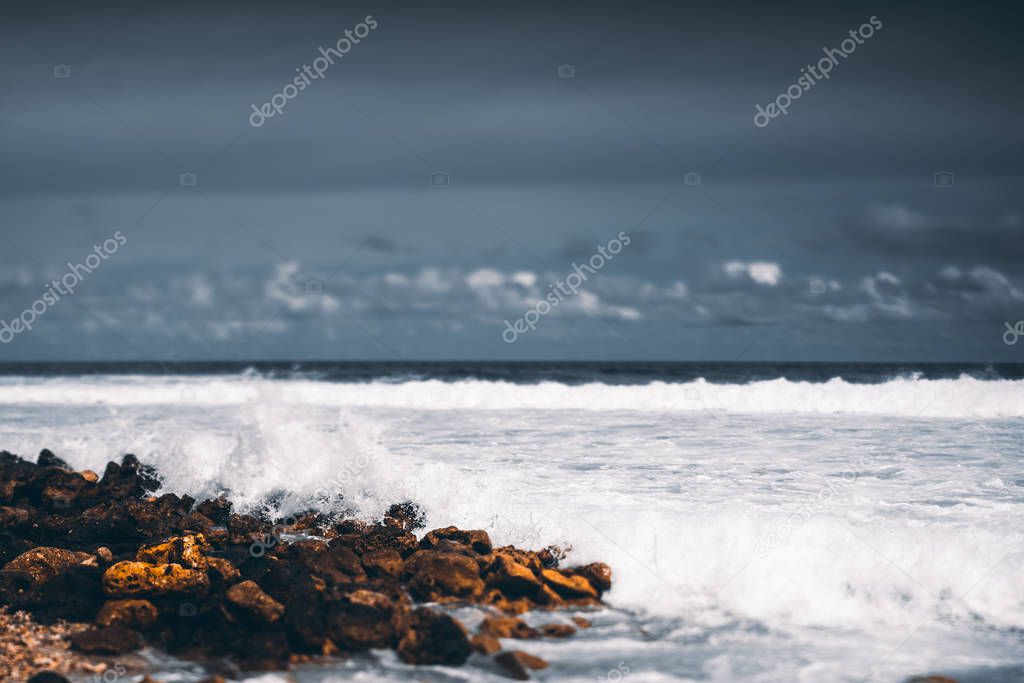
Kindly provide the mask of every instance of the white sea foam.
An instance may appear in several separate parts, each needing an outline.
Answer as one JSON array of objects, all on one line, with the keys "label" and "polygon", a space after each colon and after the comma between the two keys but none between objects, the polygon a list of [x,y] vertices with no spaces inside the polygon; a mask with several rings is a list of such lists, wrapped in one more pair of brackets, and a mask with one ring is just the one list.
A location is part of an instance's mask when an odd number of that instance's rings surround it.
[{"label": "white sea foam", "polygon": [[[608,611],[591,633],[539,653],[556,663],[557,680],[594,680],[628,658],[634,680],[861,680],[884,660],[874,679],[886,681],[934,669],[1018,662],[1024,614],[1024,464],[1020,442],[1023,382],[899,379],[876,385],[772,381],[749,384],[523,385],[478,381],[339,384],[242,377],[4,379],[0,383],[0,447],[29,454],[49,446],[77,467],[102,468],[105,461],[129,450],[160,468],[166,490],[202,497],[227,492],[242,509],[272,502],[282,513],[312,504],[374,517],[395,501],[415,500],[425,508],[430,526],[486,527],[496,542],[537,548],[550,543],[572,544],[571,562],[607,561],[616,573]],[[366,680],[401,680],[408,674],[387,657]],[[760,539],[785,526],[792,532],[765,556],[756,552]],[[826,490],[832,491],[825,504],[810,505]],[[895,649],[914,633],[914,646]]]},{"label": "white sea foam", "polygon": [[966,375],[957,379],[929,380],[905,377],[874,384],[851,383],[838,378],[821,383],[777,379],[740,384],[717,384],[699,380],[687,383],[654,382],[641,385],[613,385],[594,383],[573,386],[549,381],[531,385],[476,380],[336,383],[301,380],[270,380],[255,375],[157,378],[133,376],[41,379],[0,378],[0,403],[100,404],[115,406],[158,404],[227,405],[255,401],[268,392],[277,394],[282,402],[334,406],[408,408],[420,410],[475,409],[507,410],[511,409],[678,412],[697,411],[756,414],[834,414],[974,418],[1024,417],[1024,380],[980,380]]}]

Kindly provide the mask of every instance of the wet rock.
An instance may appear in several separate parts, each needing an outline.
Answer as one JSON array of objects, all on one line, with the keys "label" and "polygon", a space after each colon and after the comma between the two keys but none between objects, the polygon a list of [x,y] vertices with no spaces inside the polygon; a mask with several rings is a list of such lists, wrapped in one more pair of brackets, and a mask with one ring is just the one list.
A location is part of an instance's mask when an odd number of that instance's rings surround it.
[{"label": "wet rock", "polygon": [[3,568],[4,571],[17,571],[29,574],[36,583],[45,583],[73,567],[93,558],[90,554],[49,547],[41,547],[27,551],[6,564]]},{"label": "wet rock", "polygon": [[408,627],[411,607],[407,598],[398,591],[392,591],[388,594],[368,587],[345,591],[329,602],[326,623],[327,634],[331,641],[341,648],[349,650],[364,650],[370,648],[394,647]]},{"label": "wet rock", "polygon": [[203,501],[196,506],[196,511],[208,518],[213,522],[217,524],[225,524],[231,513],[232,505],[225,497],[221,496],[216,499],[210,499]]},{"label": "wet rock", "polygon": [[110,600],[105,603],[97,615],[95,621],[98,626],[111,626],[115,625],[144,630],[150,628],[157,621],[158,615],[157,609],[149,600],[139,599],[127,599],[123,600]]},{"label": "wet rock", "polygon": [[470,600],[483,594],[484,584],[479,575],[479,568],[476,562],[462,555],[425,550],[421,550],[410,557],[407,561],[402,575],[408,577],[408,586],[415,598],[426,601],[438,601],[446,598],[465,599]]},{"label": "wet rock", "polygon": [[567,624],[544,624],[539,627],[540,635],[551,638],[566,638],[575,634],[576,630],[574,627]]},{"label": "wet rock", "polygon": [[189,595],[198,595],[206,593],[209,588],[209,578],[204,572],[183,567],[177,564],[154,564],[136,561],[122,561],[111,566],[103,573],[103,589],[106,594],[115,597],[127,597],[174,594]]},{"label": "wet rock", "polygon": [[480,633],[498,638],[531,639],[539,637],[539,632],[517,617],[492,615],[484,618],[478,629]]},{"label": "wet rock", "polygon": [[529,670],[537,670],[547,668],[548,664],[545,660],[521,651],[512,650],[499,653],[494,657],[494,661],[506,676],[516,680],[529,680]]},{"label": "wet rock", "polygon": [[448,540],[468,546],[478,553],[482,554],[491,553],[492,545],[489,536],[485,530],[462,530],[452,526],[429,531],[420,542],[421,547],[427,549],[434,548],[440,540]]},{"label": "wet rock", "polygon": [[401,575],[404,565],[404,561],[401,556],[396,550],[389,548],[379,550],[369,551],[361,558],[363,567],[368,575],[373,578],[387,578],[398,579]]},{"label": "wet rock", "polygon": [[172,537],[161,543],[142,546],[136,553],[136,560],[153,564],[178,564],[193,569],[207,569],[207,559],[204,555],[212,550],[202,534],[194,534]]},{"label": "wet rock", "polygon": [[551,545],[537,552],[538,558],[544,568],[554,569],[558,567],[561,561],[565,559],[568,550],[559,546]]},{"label": "wet rock", "polygon": [[341,544],[329,544],[319,541],[300,541],[289,545],[287,552],[288,556],[309,570],[309,572],[323,579],[330,585],[365,581],[367,577],[359,557],[351,548]]},{"label": "wet rock", "polygon": [[581,567],[574,568],[570,571],[585,578],[601,593],[610,590],[612,583],[612,573],[610,568],[607,564],[598,562],[585,565]]},{"label": "wet rock", "polygon": [[540,572],[543,579],[556,593],[565,598],[598,598],[598,593],[586,578],[577,575],[565,574],[557,570],[544,569]]},{"label": "wet rock", "polygon": [[419,545],[415,535],[409,531],[399,528],[382,524],[368,525],[356,520],[346,520],[336,525],[334,530],[337,536],[331,540],[331,545],[344,545],[350,548],[360,556],[372,551],[390,548],[396,550],[404,559],[418,549]]},{"label": "wet rock", "polygon": [[255,581],[247,580],[231,586],[225,594],[227,600],[249,616],[262,621],[269,622],[277,621],[284,613],[285,607],[265,593]]},{"label": "wet rock", "polygon": [[38,454],[37,463],[40,467],[56,467],[69,470],[70,468],[68,464],[62,459],[53,454],[49,449],[44,449]]},{"label": "wet rock", "polygon": [[497,555],[489,570],[490,572],[486,579],[486,586],[499,589],[504,595],[512,598],[536,595],[541,588],[542,584],[535,574],[527,567],[514,561],[509,555]]},{"label": "wet rock", "polygon": [[118,655],[140,649],[143,645],[141,636],[134,630],[121,626],[111,626],[107,627],[91,627],[85,630],[72,634],[69,639],[73,648],[82,652],[99,655]]},{"label": "wet rock", "polygon": [[582,617],[578,616],[572,616],[571,619],[576,625],[577,627],[585,629],[592,627],[592,622]]},{"label": "wet rock", "polygon": [[385,515],[384,520],[385,525],[395,527],[407,531],[415,531],[425,527],[425,515],[421,508],[414,503],[408,501],[398,504],[392,504]]},{"label": "wet rock", "polygon": [[409,625],[397,648],[398,655],[405,663],[428,665],[463,665],[468,658],[472,649],[465,631],[461,624],[449,615],[435,612],[425,608],[419,608],[412,612]]},{"label": "wet rock", "polygon": [[85,480],[90,483],[96,483],[99,481],[99,477],[97,473],[91,470],[83,470],[78,474]]},{"label": "wet rock", "polygon": [[474,651],[482,654],[489,655],[502,650],[499,640],[493,636],[486,634],[478,634],[470,638],[470,644]]}]

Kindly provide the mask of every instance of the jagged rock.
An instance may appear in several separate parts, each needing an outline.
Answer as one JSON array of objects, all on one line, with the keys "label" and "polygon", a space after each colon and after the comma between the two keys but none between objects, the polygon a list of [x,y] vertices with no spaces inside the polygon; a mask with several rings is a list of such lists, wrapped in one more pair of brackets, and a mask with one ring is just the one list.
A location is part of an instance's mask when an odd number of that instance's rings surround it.
[{"label": "jagged rock", "polygon": [[532,639],[539,637],[539,632],[517,617],[509,616],[499,616],[491,615],[484,618],[479,627],[479,633],[499,638]]},{"label": "jagged rock", "polygon": [[113,554],[111,550],[105,546],[101,546],[96,549],[95,554],[99,564],[102,566],[107,566],[113,563]]},{"label": "jagged rock", "polygon": [[541,573],[542,578],[561,596],[567,598],[597,598],[598,594],[596,590],[585,577],[565,574],[557,570],[543,569]]},{"label": "jagged rock", "polygon": [[149,600],[139,599],[126,599],[124,600],[108,600],[102,607],[96,617],[96,623],[101,626],[110,626],[117,625],[135,629],[148,629],[157,621],[158,615],[157,609]]},{"label": "jagged rock", "polygon": [[553,624],[543,624],[539,628],[541,635],[551,638],[566,638],[575,634],[576,630],[574,627],[567,624]]},{"label": "jagged rock", "polygon": [[499,640],[493,636],[486,634],[478,634],[470,638],[470,642],[473,650],[482,654],[489,655],[502,650]]},{"label": "jagged rock", "polygon": [[153,564],[178,564],[193,569],[207,569],[207,559],[204,555],[212,550],[202,534],[194,534],[172,537],[161,543],[142,546],[136,553],[136,560]]},{"label": "jagged rock", "polygon": [[570,571],[585,578],[601,593],[610,590],[612,583],[612,572],[610,567],[604,563],[597,562],[574,568]]},{"label": "jagged rock", "polygon": [[361,650],[372,648],[394,647],[408,627],[411,607],[407,598],[396,590],[390,595],[367,588],[358,588],[344,592],[329,602],[326,623],[327,634],[331,641],[341,648],[352,650]]},{"label": "jagged rock", "polygon": [[108,596],[125,597],[174,594],[189,595],[205,594],[209,588],[209,578],[204,572],[183,567],[177,564],[154,564],[137,561],[122,561],[111,566],[103,573],[103,589]]},{"label": "jagged rock", "polygon": [[512,598],[536,595],[542,586],[541,582],[529,568],[516,562],[509,555],[497,555],[489,570],[490,572],[486,579],[486,585],[500,590],[505,595]]},{"label": "jagged rock", "polygon": [[232,505],[225,497],[221,496],[216,499],[209,499],[199,503],[196,507],[196,511],[208,518],[216,524],[225,524],[231,513]]},{"label": "jagged rock", "polygon": [[398,579],[402,573],[404,562],[401,556],[396,550],[388,548],[368,552],[361,557],[362,564],[367,574],[374,578],[386,578]]},{"label": "jagged rock", "polygon": [[267,622],[273,622],[278,620],[285,612],[285,607],[265,593],[255,581],[247,580],[231,586],[225,594],[228,601],[252,617]]},{"label": "jagged rock", "polygon": [[334,531],[337,535],[331,542],[331,546],[342,545],[349,547],[361,556],[369,552],[389,548],[396,550],[404,559],[418,549],[419,545],[415,535],[409,531],[384,524],[368,525],[357,520],[345,520],[335,526]]},{"label": "jagged rock", "polygon": [[106,655],[115,655],[127,653],[141,648],[143,644],[141,637],[136,631],[122,626],[110,626],[108,627],[91,627],[85,630],[72,634],[69,639],[73,648],[89,654]]},{"label": "jagged rock", "polygon": [[241,575],[239,570],[227,559],[218,557],[207,557],[206,560],[208,574],[212,578],[217,577],[224,585],[229,585],[237,582]]},{"label": "jagged rock", "polygon": [[4,565],[3,570],[23,572],[30,575],[36,583],[44,583],[63,573],[69,569],[92,558],[89,553],[71,551],[52,547],[41,547],[27,551]]},{"label": "jagged rock", "polygon": [[407,560],[402,576],[409,577],[408,586],[413,595],[422,601],[437,601],[447,598],[472,599],[483,593],[484,584],[479,575],[479,568],[476,562],[462,555],[425,550],[420,550]]},{"label": "jagged rock", "polygon": [[425,608],[419,608],[411,613],[409,626],[398,646],[397,651],[400,658],[407,663],[412,664],[462,665],[468,659],[472,649],[465,631],[461,624],[449,615],[435,612]]},{"label": "jagged rock", "polygon": [[450,526],[428,532],[420,542],[421,547],[427,549],[434,548],[440,540],[448,540],[468,546],[478,553],[482,554],[491,553],[492,545],[489,536],[485,530],[463,530]]},{"label": "jagged rock", "polygon": [[411,502],[407,501],[405,502],[391,505],[384,517],[384,523],[389,526],[395,527],[407,531],[415,531],[425,526],[425,515],[419,506]]},{"label": "jagged rock", "polygon": [[367,577],[360,559],[352,549],[344,545],[308,540],[291,543],[287,549],[287,554],[309,570],[313,574],[322,578],[330,584],[339,584],[365,581]]},{"label": "jagged rock", "polygon": [[510,650],[501,652],[494,657],[494,661],[499,665],[505,675],[516,680],[529,680],[529,670],[533,669],[537,670],[546,668],[548,664],[545,660],[521,651]]},{"label": "jagged rock", "polygon": [[37,460],[37,465],[41,467],[58,467],[64,469],[70,469],[69,465],[62,459],[53,454],[49,449],[43,449],[39,454]]}]

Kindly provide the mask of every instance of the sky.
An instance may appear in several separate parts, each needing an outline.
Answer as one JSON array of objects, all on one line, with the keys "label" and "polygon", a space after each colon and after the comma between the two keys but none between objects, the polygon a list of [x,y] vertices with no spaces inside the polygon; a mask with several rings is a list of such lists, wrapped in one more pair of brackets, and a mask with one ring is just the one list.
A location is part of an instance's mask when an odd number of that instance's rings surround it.
[{"label": "sky", "polygon": [[1024,6],[1015,2],[560,2],[469,0],[461,2],[124,2],[70,3],[6,0],[0,14],[0,360],[109,360],[140,361],[294,359],[1021,361],[1024,355],[1024,282],[1024,207],[1021,200],[1024,138]]}]

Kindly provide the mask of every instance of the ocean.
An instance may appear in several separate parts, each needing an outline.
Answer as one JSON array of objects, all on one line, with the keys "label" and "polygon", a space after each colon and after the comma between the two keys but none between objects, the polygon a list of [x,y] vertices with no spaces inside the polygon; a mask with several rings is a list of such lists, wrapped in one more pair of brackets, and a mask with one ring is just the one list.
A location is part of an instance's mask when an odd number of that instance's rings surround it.
[{"label": "ocean", "polygon": [[[485,528],[495,542],[538,549],[551,543],[570,547],[569,563],[608,562],[615,573],[607,608],[587,615],[594,625],[565,640],[526,641],[513,644],[552,663],[535,680],[660,682],[709,681],[791,682],[902,681],[913,674],[944,673],[965,683],[1024,679],[1024,365],[461,363],[200,363],[192,364],[0,364],[0,448],[30,457],[48,447],[75,467],[98,470],[128,451],[160,469],[164,490],[200,498],[226,493],[240,509],[268,509],[283,514],[311,507],[374,518],[396,501],[415,500],[426,511],[428,527]],[[408,667],[383,650],[333,665],[251,677],[259,681],[505,681],[473,659],[465,668]],[[202,668],[151,652],[156,678],[170,682],[199,681]],[[531,614],[534,624],[566,619],[563,615]],[[461,615],[470,626],[479,615],[468,609]]]}]

